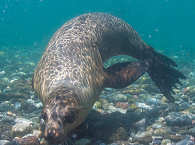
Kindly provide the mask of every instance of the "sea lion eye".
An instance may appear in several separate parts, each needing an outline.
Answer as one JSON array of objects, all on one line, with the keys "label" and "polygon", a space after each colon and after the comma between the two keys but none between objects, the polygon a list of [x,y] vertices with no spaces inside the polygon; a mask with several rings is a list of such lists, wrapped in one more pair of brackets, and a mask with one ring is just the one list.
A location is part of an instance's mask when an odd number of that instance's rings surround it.
[{"label": "sea lion eye", "polygon": [[75,120],[75,111],[74,110],[70,110],[64,117],[64,123],[73,123]]},{"label": "sea lion eye", "polygon": [[45,121],[46,119],[47,121],[47,115],[44,111],[41,115],[41,119]]}]

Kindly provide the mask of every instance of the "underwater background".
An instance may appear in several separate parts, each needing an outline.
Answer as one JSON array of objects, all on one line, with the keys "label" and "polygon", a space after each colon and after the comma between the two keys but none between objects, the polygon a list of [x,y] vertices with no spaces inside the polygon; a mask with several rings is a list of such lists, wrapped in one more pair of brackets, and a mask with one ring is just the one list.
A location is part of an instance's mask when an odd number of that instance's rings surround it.
[{"label": "underwater background", "polygon": [[[177,62],[179,68],[185,75],[187,79],[182,81],[183,85],[178,87],[175,91],[176,105],[173,107],[166,101],[147,75],[145,75],[133,84],[123,90],[106,89],[102,92],[101,99],[94,106],[95,111],[108,115],[91,115],[87,121],[91,127],[87,130],[84,126],[86,125],[81,126],[82,136],[76,131],[77,136],[75,144],[85,145],[128,144],[176,144],[181,145],[194,144],[195,128],[195,35],[195,0],[106,0],[13,0],[0,0],[0,145],[3,145],[17,136],[21,137],[32,133],[39,128],[39,118],[42,107],[42,105],[31,87],[31,81],[33,72],[49,40],[55,31],[64,23],[68,20],[81,14],[89,12],[104,12],[109,13],[121,18],[131,25],[137,31],[144,41],[160,52],[168,56]],[[124,59],[120,57],[113,61],[119,61]],[[16,130],[22,127],[22,131]],[[98,123],[93,125],[94,120]],[[112,123],[115,119],[116,124]],[[119,114],[114,112],[120,112]]]}]

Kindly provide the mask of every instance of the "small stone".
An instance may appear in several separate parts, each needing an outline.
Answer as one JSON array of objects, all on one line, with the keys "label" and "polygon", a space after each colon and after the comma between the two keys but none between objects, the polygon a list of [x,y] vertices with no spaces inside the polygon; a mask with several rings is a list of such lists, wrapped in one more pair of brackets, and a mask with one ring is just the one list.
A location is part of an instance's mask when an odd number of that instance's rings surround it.
[{"label": "small stone", "polygon": [[19,110],[21,107],[21,103],[19,102],[15,102],[14,104],[14,108],[17,110]]},{"label": "small stone", "polygon": [[189,130],[189,134],[192,134],[190,135],[195,136],[195,127],[194,127],[190,129]]},{"label": "small stone", "polygon": [[150,144],[148,143],[152,142],[152,136],[150,132],[144,131],[145,132],[142,131],[140,132],[139,132],[136,134],[134,139],[136,140],[134,141],[137,141],[143,144]]},{"label": "small stone", "polygon": [[0,145],[5,145],[10,142],[7,140],[0,140]]},{"label": "small stone", "polygon": [[152,145],[161,145],[162,139],[164,139],[160,136],[153,136],[155,137],[151,137],[153,138]]},{"label": "small stone", "polygon": [[161,128],[162,128],[162,124],[158,123],[156,123],[152,125],[152,128],[156,129]]},{"label": "small stone", "polygon": [[113,132],[111,136],[109,138],[109,142],[112,142],[118,140],[127,140],[129,137],[128,132],[124,129],[126,128],[120,127],[118,128],[117,128],[115,132]]},{"label": "small stone", "polygon": [[10,110],[14,110],[14,107],[9,103],[11,102],[5,101],[1,103],[0,104],[0,112],[6,112]]},{"label": "small stone", "polygon": [[41,131],[39,130],[33,130],[32,136],[36,136],[38,139],[41,135]]},{"label": "small stone", "polygon": [[30,133],[32,130],[32,121],[22,118],[16,118],[15,122],[17,123],[13,126],[11,131],[12,137],[21,137],[25,135],[26,134]]},{"label": "small stone", "polygon": [[101,109],[102,107],[102,103],[100,101],[96,101],[94,105],[93,106],[94,109]]},{"label": "small stone", "polygon": [[161,145],[171,145],[171,140],[169,139],[163,139],[161,143]]},{"label": "small stone", "polygon": [[124,102],[127,101],[128,97],[126,95],[122,94],[117,94],[113,96],[112,97],[112,101],[120,102]]},{"label": "small stone", "polygon": [[83,138],[81,139],[77,141],[76,141],[75,145],[88,145],[90,142],[90,140],[86,138]]},{"label": "small stone", "polygon": [[172,126],[181,126],[188,125],[192,125],[192,118],[188,116],[190,115],[179,113],[181,112],[172,112],[167,116],[166,116],[165,120],[167,124],[167,125]]},{"label": "small stone", "polygon": [[127,109],[129,105],[128,102],[117,102],[116,105],[117,108]]},{"label": "small stone", "polygon": [[172,141],[177,142],[184,139],[185,137],[183,135],[177,134],[175,135],[169,135],[169,137]]},{"label": "small stone", "polygon": [[195,85],[185,88],[183,92],[184,92],[184,94],[190,97],[194,97],[195,95]]},{"label": "small stone", "polygon": [[140,130],[145,130],[146,124],[146,119],[144,118],[140,120],[135,123],[134,126]]},{"label": "small stone", "polygon": [[9,112],[8,110],[7,115],[11,116],[16,117],[16,114],[10,111]]},{"label": "small stone", "polygon": [[0,76],[5,74],[5,71],[0,71]]},{"label": "small stone", "polygon": [[107,145],[105,143],[101,143],[98,145]]},{"label": "small stone", "polygon": [[38,109],[43,107],[43,106],[42,102],[37,103],[35,105],[37,109],[38,107]]},{"label": "small stone", "polygon": [[159,136],[165,136],[165,137],[170,134],[171,130],[170,132],[170,129],[165,127],[160,127],[162,128],[158,128],[154,130],[154,135]]},{"label": "small stone", "polygon": [[187,137],[180,141],[175,144],[177,145],[194,145],[195,144],[194,137],[188,136]]},{"label": "small stone", "polygon": [[137,104],[136,102],[137,107],[147,110],[152,110],[152,107],[144,103],[137,102]]}]

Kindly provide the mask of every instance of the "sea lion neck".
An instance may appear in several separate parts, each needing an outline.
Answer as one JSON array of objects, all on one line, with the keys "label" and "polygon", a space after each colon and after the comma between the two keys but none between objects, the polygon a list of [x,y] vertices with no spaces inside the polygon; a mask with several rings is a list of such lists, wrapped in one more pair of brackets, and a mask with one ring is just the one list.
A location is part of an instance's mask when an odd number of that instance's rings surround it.
[{"label": "sea lion neck", "polygon": [[68,97],[70,95],[74,94],[74,93],[73,89],[68,88],[63,86],[58,87],[51,90],[53,90],[49,95],[48,94],[49,98],[58,97]]},{"label": "sea lion neck", "polygon": [[48,96],[48,101],[53,100],[55,97],[55,100],[61,100],[59,99],[63,100],[67,98],[72,96],[74,93],[72,89],[64,87],[58,87],[54,89],[53,88],[50,94]]}]

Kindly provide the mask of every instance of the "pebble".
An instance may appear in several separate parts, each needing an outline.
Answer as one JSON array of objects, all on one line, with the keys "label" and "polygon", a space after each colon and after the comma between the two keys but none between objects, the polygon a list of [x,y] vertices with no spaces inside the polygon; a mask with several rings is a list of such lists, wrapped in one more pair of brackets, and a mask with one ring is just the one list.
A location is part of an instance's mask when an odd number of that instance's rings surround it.
[{"label": "pebble", "polygon": [[192,125],[192,118],[188,116],[190,115],[179,113],[181,112],[172,112],[167,116],[166,115],[165,120],[168,126],[181,126],[188,125]]},{"label": "pebble", "polygon": [[173,145],[170,139],[163,139],[161,143],[161,145]]},{"label": "pebble", "polygon": [[14,122],[14,120],[15,116],[10,116],[6,113],[0,113],[0,124],[1,122],[0,127],[2,123],[3,126],[4,123],[8,123],[13,124]]},{"label": "pebble", "polygon": [[11,131],[12,137],[22,137],[27,134],[31,132],[32,130],[32,121],[22,118],[16,118],[15,120],[15,124],[16,125],[12,126],[12,130]]},{"label": "pebble", "polygon": [[152,134],[150,132],[146,131],[140,131],[135,135],[134,140],[139,142],[143,144],[150,144],[148,143],[152,142]]},{"label": "pebble", "polygon": [[152,144],[153,145],[161,145],[161,143],[163,139],[163,137],[159,136],[153,136],[152,139],[153,137]]},{"label": "pebble", "polygon": [[5,145],[10,142],[7,140],[0,140],[0,145]]},{"label": "pebble", "polygon": [[195,145],[195,142],[193,137],[189,136],[186,137],[186,138],[176,143],[175,145]]},{"label": "pebble", "polygon": [[[1,103],[0,104],[0,112],[6,112],[10,110],[14,110],[14,108],[10,102],[6,101],[5,101]],[[1,97],[1,96],[0,95],[0,97]]]},{"label": "pebble", "polygon": [[5,74],[5,71],[0,71],[0,76]]},{"label": "pebble", "polygon": [[140,130],[145,130],[146,124],[146,119],[144,118],[140,120],[135,123],[134,126]]},{"label": "pebble", "polygon": [[162,128],[162,124],[160,123],[154,123],[152,126],[152,128],[157,129]]},{"label": "pebble", "polygon": [[126,95],[122,94],[117,94],[113,96],[108,97],[110,98],[108,99],[112,102],[126,102],[128,98]]},{"label": "pebble", "polygon": [[108,107],[108,113],[110,113],[117,112],[117,111],[123,114],[124,114],[128,111],[126,109],[118,108],[117,108],[114,106],[110,104]]},{"label": "pebble", "polygon": [[189,134],[193,136],[195,136],[195,127],[194,127],[190,129],[189,130]]},{"label": "pebble", "polygon": [[88,145],[91,141],[90,140],[86,138],[83,138],[75,142],[75,145]]},{"label": "pebble", "polygon": [[21,107],[21,103],[19,102],[15,102],[14,106],[16,110],[19,110]]},{"label": "pebble", "polygon": [[144,103],[137,102],[136,104],[139,108],[148,110],[152,110],[152,107]]}]

